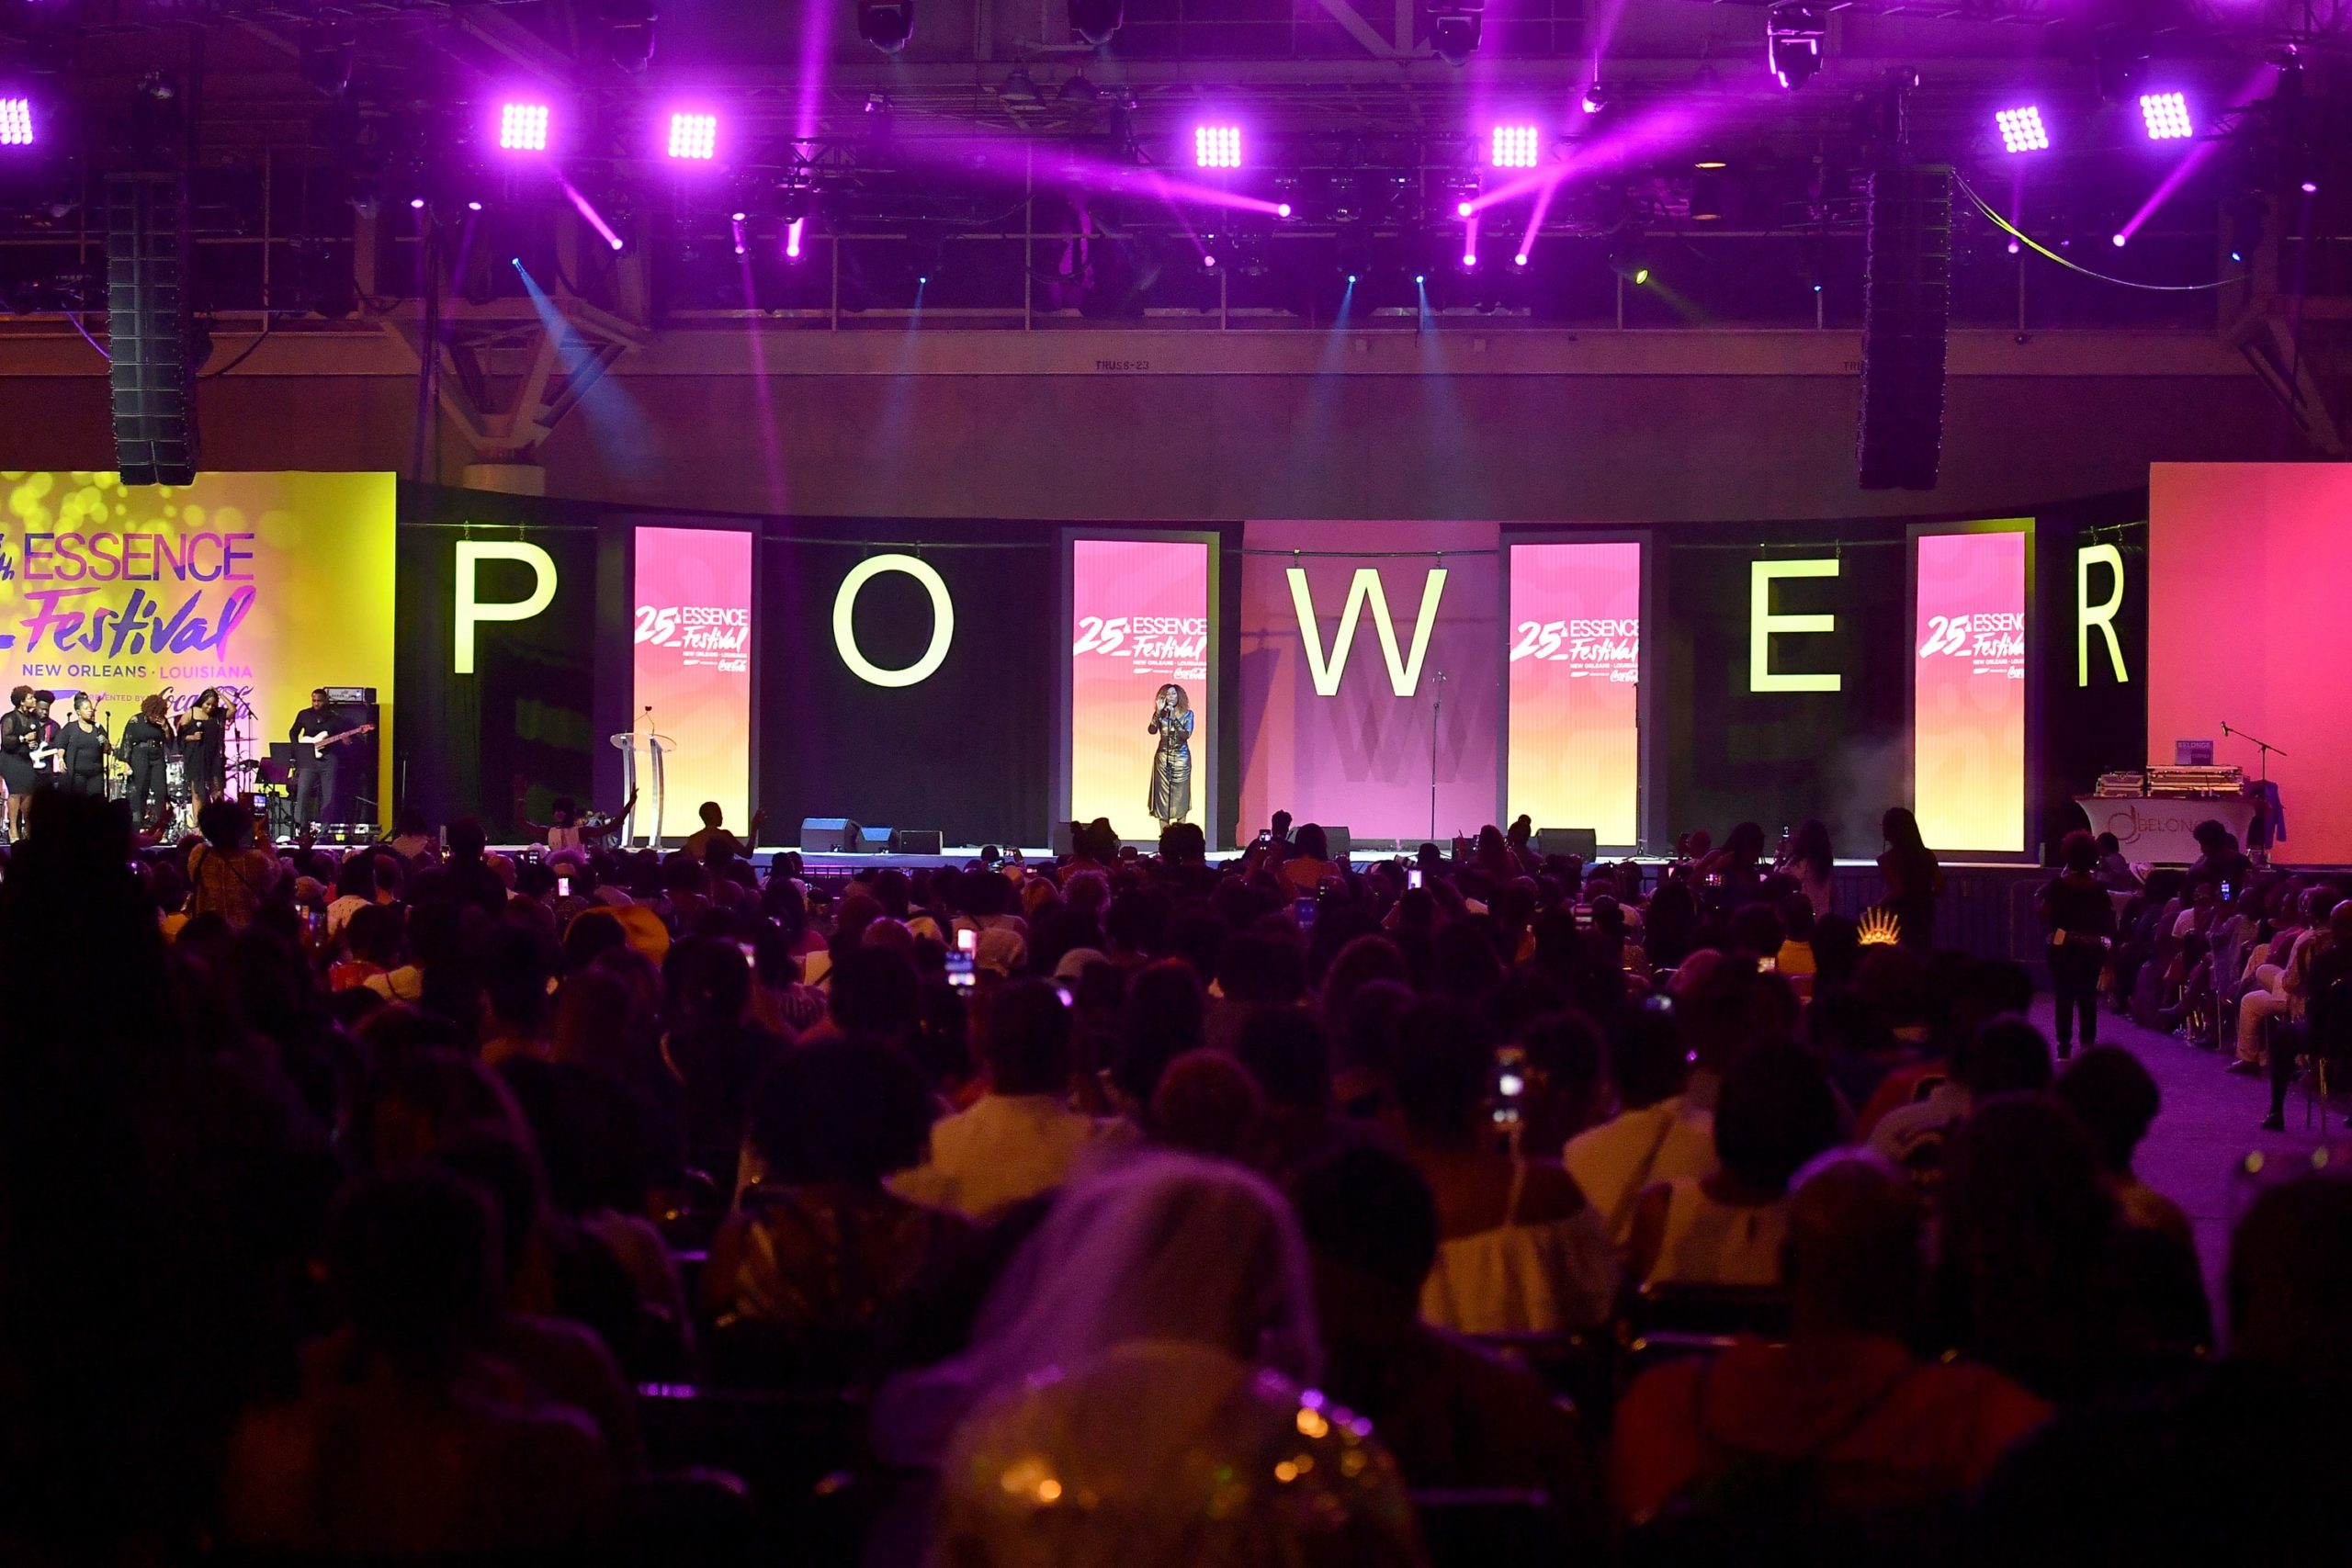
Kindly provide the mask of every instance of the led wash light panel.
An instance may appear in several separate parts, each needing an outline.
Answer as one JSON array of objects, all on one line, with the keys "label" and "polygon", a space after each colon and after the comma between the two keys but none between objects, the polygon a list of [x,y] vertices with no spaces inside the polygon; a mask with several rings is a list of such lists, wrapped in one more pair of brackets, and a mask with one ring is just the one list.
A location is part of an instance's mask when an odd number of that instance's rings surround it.
[{"label": "led wash light panel", "polygon": [[548,143],[550,111],[546,104],[507,103],[502,107],[498,144],[505,151],[537,152],[546,151]]},{"label": "led wash light panel", "polygon": [[2011,154],[2049,150],[2051,141],[2038,107],[2028,106],[1996,112],[1996,119],[2006,151]]},{"label": "led wash light panel", "polygon": [[1241,132],[1239,127],[1204,125],[1195,128],[1196,166],[1208,169],[1238,169],[1241,164]]},{"label": "led wash light panel", "polygon": [[667,154],[674,160],[709,161],[715,158],[718,118],[715,115],[696,113],[674,113],[670,118]]},{"label": "led wash light panel", "polygon": [[2195,133],[2185,95],[2179,92],[2143,95],[2140,104],[2148,137],[2155,141],[2188,139]]},{"label": "led wash light panel", "polygon": [[0,147],[30,146],[35,141],[31,103],[28,98],[17,96],[0,96]]},{"label": "led wash light panel", "polygon": [[1532,169],[1538,165],[1540,155],[1540,132],[1536,127],[1530,125],[1497,125],[1491,131],[1490,160],[1492,166],[1500,169]]}]

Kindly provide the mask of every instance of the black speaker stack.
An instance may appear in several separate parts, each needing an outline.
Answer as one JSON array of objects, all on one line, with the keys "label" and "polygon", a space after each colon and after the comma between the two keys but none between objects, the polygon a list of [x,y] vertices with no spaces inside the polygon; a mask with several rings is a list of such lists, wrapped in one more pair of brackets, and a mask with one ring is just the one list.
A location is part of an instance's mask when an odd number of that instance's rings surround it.
[{"label": "black speaker stack", "polygon": [[108,354],[117,467],[125,484],[183,486],[193,482],[198,465],[194,383],[201,355],[190,309],[191,240],[187,184],[179,174],[121,171],[106,176]]},{"label": "black speaker stack", "polygon": [[1873,171],[1870,191],[1858,468],[1860,488],[1929,490],[1937,484],[1945,395],[1946,353],[1951,267],[1953,172],[1950,165],[1894,163]]}]

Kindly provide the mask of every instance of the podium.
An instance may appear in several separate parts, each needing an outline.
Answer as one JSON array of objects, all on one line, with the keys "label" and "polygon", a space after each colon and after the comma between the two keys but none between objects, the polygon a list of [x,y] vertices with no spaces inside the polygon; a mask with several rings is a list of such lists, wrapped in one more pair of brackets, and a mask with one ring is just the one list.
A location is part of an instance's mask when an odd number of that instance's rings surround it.
[{"label": "podium", "polygon": [[[622,825],[619,836],[620,847],[630,848],[635,825],[644,814],[646,799],[650,801],[650,826],[644,839],[644,848],[659,849],[662,837],[664,802],[664,759],[675,747],[673,739],[652,730],[649,716],[648,728],[613,734],[609,740],[624,758],[624,784],[628,795],[639,798]],[[645,795],[640,796],[639,755],[646,759]]]}]

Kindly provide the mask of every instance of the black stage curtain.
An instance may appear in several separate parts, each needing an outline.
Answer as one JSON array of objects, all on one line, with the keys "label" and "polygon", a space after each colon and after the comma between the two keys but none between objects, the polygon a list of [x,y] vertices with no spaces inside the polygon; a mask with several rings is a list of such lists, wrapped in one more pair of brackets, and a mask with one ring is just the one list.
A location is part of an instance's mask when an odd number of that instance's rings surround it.
[{"label": "black stage curtain", "polygon": [[[2044,513],[2038,527],[2035,600],[2040,631],[2041,765],[2028,801],[2036,813],[2038,840],[2052,861],[2064,832],[2087,825],[2072,797],[2091,792],[2103,771],[2142,767],[2151,756],[2147,726],[2148,567],[2145,491],[2138,491],[2058,506]],[[2091,546],[2112,546],[2123,560],[2123,599],[2111,622],[2127,678],[2119,682],[2104,635],[2091,631],[2086,661],[2078,658],[2078,551]],[[2103,564],[2091,572],[2090,601],[2103,606],[2109,595],[2112,574]],[[2225,630],[2217,624],[2216,657],[2226,657]]]},{"label": "black stage curtain", "polygon": [[[510,498],[402,487],[403,519],[396,549],[399,632],[395,663],[400,715],[395,728],[394,793],[397,804],[423,810],[437,827],[454,817],[476,816],[496,842],[520,840],[517,798],[529,817],[543,822],[556,795],[569,795],[588,808],[603,740],[594,725],[597,558],[595,526],[586,514],[570,520],[561,510]],[[528,621],[481,623],[475,628],[475,671],[468,676],[454,672],[456,545],[465,537],[525,540],[547,551],[558,569],[555,596],[545,611]],[[533,574],[522,562],[481,562],[476,592],[481,602],[515,601],[529,595]]]},{"label": "black stage curtain", "polygon": [[[1906,626],[1908,570],[1904,526],[1899,525],[1820,525],[1801,532],[1707,530],[1703,536],[1664,528],[1654,535],[1664,625],[1660,700],[1655,705],[1664,747],[1665,840],[1703,826],[1719,844],[1733,824],[1752,819],[1764,826],[1769,845],[1783,829],[1817,817],[1829,827],[1837,852],[1843,858],[1875,857],[1882,846],[1879,820],[1888,806],[1908,803],[1910,640]],[[1838,672],[1843,685],[1835,694],[1750,691],[1751,565],[1756,559],[1833,557],[1841,562],[1838,578],[1781,581],[1776,606],[1781,614],[1835,614],[1835,632],[1775,638],[1773,668],[1779,671]]]},{"label": "black stage curtain", "polygon": [[[797,842],[799,821],[808,817],[847,817],[869,826],[940,829],[947,844],[1046,843],[1053,772],[1060,563],[1056,525],[961,522],[922,545],[884,542],[924,537],[918,524],[776,520],[759,547],[757,796],[766,811],[769,842]],[[858,561],[876,554],[917,555],[940,573],[955,604],[955,637],[939,669],[921,682],[901,688],[872,684],[853,672],[835,648],[833,605],[844,577]],[[931,643],[934,618],[929,592],[912,577],[893,570],[872,578],[855,597],[855,646],[873,666],[892,671],[914,665]]]}]

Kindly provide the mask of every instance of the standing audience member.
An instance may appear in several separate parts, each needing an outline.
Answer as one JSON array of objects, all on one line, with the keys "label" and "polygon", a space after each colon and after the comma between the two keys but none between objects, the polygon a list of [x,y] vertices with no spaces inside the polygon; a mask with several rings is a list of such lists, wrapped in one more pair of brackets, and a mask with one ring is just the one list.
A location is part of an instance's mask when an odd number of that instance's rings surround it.
[{"label": "standing audience member", "polygon": [[2086,1050],[2097,1045],[2098,983],[2118,928],[2112,900],[2098,880],[2097,844],[2086,831],[2071,832],[2061,845],[2062,874],[2045,886],[2037,897],[2037,908],[2050,929],[2049,962],[2053,993],[2058,1058],[2070,1056],[2077,1030]]}]

